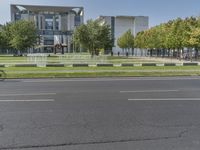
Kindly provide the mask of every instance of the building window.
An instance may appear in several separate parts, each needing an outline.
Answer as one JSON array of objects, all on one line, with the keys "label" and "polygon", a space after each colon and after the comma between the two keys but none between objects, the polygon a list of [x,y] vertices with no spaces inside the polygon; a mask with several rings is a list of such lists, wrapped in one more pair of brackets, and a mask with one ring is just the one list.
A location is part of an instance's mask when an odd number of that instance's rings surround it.
[{"label": "building window", "polygon": [[54,45],[54,36],[44,36],[44,45]]},{"label": "building window", "polygon": [[81,22],[81,17],[79,16],[75,16],[75,26],[79,26]]},{"label": "building window", "polygon": [[48,30],[53,30],[53,15],[47,15],[49,14],[43,16],[45,16],[45,29]]},{"label": "building window", "polygon": [[53,30],[53,19],[45,19],[45,29],[48,30]]}]

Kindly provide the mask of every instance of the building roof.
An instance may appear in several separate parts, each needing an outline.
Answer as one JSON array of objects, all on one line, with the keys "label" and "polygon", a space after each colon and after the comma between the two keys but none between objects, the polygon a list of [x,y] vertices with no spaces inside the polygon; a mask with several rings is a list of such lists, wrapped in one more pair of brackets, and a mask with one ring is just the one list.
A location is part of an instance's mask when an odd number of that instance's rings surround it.
[{"label": "building roof", "polygon": [[116,18],[132,18],[141,17],[145,17],[145,18],[149,16],[116,16]]},{"label": "building roof", "polygon": [[35,12],[45,11],[54,12],[67,12],[71,10],[78,9],[83,10],[83,7],[79,7],[65,6],[50,6],[34,5],[27,5],[15,4],[11,4],[11,7],[16,9],[17,11],[19,8],[20,7],[30,11]]}]

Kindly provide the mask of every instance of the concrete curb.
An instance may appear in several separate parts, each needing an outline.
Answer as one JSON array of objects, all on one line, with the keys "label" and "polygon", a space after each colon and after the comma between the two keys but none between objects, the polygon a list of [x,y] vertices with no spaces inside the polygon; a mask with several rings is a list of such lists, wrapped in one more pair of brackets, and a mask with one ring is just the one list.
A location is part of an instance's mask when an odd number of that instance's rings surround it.
[{"label": "concrete curb", "polygon": [[[193,62],[189,63],[190,62],[186,63],[142,63],[138,64],[130,63],[114,64],[70,64],[72,65],[66,64],[68,65],[62,64],[47,64],[42,67],[142,67],[140,66],[147,67],[154,67],[158,66],[156,67],[167,66],[200,66],[200,61],[199,63],[197,62]],[[14,64],[12,65],[0,64],[0,67],[30,67],[41,67],[40,65],[34,64]]]}]

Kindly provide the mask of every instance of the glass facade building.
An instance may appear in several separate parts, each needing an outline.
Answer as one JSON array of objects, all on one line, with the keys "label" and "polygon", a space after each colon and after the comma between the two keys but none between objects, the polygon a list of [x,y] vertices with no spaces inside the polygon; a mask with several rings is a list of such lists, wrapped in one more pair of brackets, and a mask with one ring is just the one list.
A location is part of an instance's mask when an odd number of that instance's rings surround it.
[{"label": "glass facade building", "polygon": [[24,20],[32,21],[34,22],[37,29],[38,39],[38,48],[33,51],[34,52],[45,52],[49,53],[54,51],[57,44],[62,45],[62,49],[66,52],[73,52],[72,34],[75,28],[84,22],[84,11],[83,7],[67,7],[53,6],[21,5],[11,4],[11,21],[15,21],[23,19]]}]

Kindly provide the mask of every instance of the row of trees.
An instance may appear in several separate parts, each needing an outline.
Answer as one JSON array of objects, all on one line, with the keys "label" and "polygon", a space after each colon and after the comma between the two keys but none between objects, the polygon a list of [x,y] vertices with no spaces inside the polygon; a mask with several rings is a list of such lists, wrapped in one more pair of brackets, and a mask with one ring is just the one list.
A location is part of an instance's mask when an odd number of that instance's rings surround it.
[{"label": "row of trees", "polygon": [[195,50],[195,56],[198,57],[198,51],[200,47],[200,18],[191,17],[184,19],[178,18],[174,20],[170,20],[170,21],[164,24],[161,24],[157,26],[153,27],[148,30],[138,33],[136,37],[135,38],[135,43],[138,48],[149,49],[150,51],[150,55],[152,55],[153,51],[157,50],[157,55],[161,54],[161,50],[163,56],[167,53],[169,57],[171,51],[172,53],[173,51],[173,55],[177,57],[181,58],[185,49],[188,49],[187,50],[190,55],[190,59],[192,56],[192,50]]},{"label": "row of trees", "polygon": [[169,22],[156,26],[144,31],[138,33],[134,39],[134,37],[131,33],[130,29],[120,37],[117,41],[118,46],[124,50],[125,49],[130,49],[130,48],[134,50],[134,48],[146,49],[150,51],[150,55],[152,56],[156,51],[157,55],[161,55],[163,56],[168,55],[168,56],[172,53],[174,54],[173,55],[180,58],[183,54],[184,49],[187,49],[191,58],[192,52],[192,50],[195,50],[196,54],[195,56],[198,57],[198,52],[200,48],[200,18],[190,17],[185,19],[178,18],[174,20],[170,20]]},{"label": "row of trees", "polygon": [[73,39],[76,44],[76,45],[80,45],[82,48],[86,49],[90,52],[93,57],[94,54],[98,55],[101,50],[112,49],[113,44],[113,40],[111,36],[111,31],[110,26],[107,25],[102,23],[97,20],[93,21],[94,20],[88,20],[86,24],[83,24],[76,28],[73,35]]},{"label": "row of trees", "polygon": [[2,26],[0,29],[0,50],[11,50],[23,52],[29,48],[33,47],[36,44],[37,40],[37,32],[34,23],[28,21],[20,20],[21,21],[12,22]]}]

